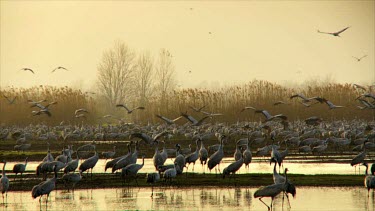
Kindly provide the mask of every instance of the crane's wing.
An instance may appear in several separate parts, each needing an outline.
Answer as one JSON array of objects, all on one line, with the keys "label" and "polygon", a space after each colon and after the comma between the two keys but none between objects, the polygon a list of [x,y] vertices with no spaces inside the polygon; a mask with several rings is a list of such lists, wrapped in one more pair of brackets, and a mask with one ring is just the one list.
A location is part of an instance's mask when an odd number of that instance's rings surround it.
[{"label": "crane's wing", "polygon": [[275,115],[274,118],[279,118],[283,120],[287,120],[287,116],[286,116],[282,114],[277,114],[279,115]]},{"label": "crane's wing", "polygon": [[187,113],[181,113],[181,117],[182,116],[189,120],[191,123],[196,124],[198,121],[191,116],[186,114]]},{"label": "crane's wing", "polygon": [[337,32],[335,32],[335,34],[339,34],[343,32],[349,28],[351,27],[347,27]]},{"label": "crane's wing", "polygon": [[256,108],[252,107],[248,106],[250,107],[246,107],[244,108],[239,112],[242,112],[249,109],[256,110]]},{"label": "crane's wing", "polygon": [[131,111],[123,104],[117,104],[116,107],[121,107],[125,108],[129,113]]},{"label": "crane's wing", "polygon": [[289,98],[292,99],[296,97],[298,97],[306,101],[310,101],[302,94],[297,94],[293,95]]},{"label": "crane's wing", "polygon": [[142,106],[139,106],[135,108],[131,111],[139,109],[141,110],[144,110],[146,108]]},{"label": "crane's wing", "polygon": [[155,116],[163,120],[169,124],[173,124],[174,123],[173,120],[171,120],[163,116],[155,114],[157,115]]},{"label": "crane's wing", "polygon": [[368,56],[366,55],[365,55],[360,58],[358,59],[360,60]]},{"label": "crane's wing", "polygon": [[334,33],[327,32],[323,32],[319,30],[317,30],[318,33],[329,34],[333,35],[332,34]]},{"label": "crane's wing", "polygon": [[262,113],[266,118],[267,119],[271,119],[272,117],[269,113],[268,111],[264,110],[256,110],[255,113]]}]

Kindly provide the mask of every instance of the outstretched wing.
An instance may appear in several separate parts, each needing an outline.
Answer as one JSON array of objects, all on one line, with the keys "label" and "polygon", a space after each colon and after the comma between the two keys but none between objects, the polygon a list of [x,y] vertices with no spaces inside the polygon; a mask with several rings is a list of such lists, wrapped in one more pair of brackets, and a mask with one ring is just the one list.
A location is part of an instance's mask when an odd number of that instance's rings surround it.
[{"label": "outstretched wing", "polygon": [[339,34],[343,32],[349,28],[351,27],[347,27],[337,32],[335,32],[335,34]]},{"label": "outstretched wing", "polygon": [[163,120],[167,123],[169,124],[173,124],[174,123],[173,120],[171,120],[163,116],[156,114],[156,118],[157,117]]},{"label": "outstretched wing", "polygon": [[248,107],[243,108],[240,112],[242,112],[249,109],[256,110],[256,108],[250,106]]},{"label": "outstretched wing", "polygon": [[117,104],[116,107],[121,107],[125,108],[129,113],[130,110],[123,104]]}]

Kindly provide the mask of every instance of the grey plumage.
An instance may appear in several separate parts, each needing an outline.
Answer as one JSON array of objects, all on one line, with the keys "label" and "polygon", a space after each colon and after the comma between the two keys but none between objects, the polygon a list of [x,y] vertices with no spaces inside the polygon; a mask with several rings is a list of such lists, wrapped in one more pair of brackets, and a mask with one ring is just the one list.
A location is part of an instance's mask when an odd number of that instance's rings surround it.
[{"label": "grey plumage", "polygon": [[368,165],[367,163],[363,163],[364,166],[366,166],[365,176],[364,183],[365,186],[368,190],[368,195],[369,197],[369,193],[370,189],[375,189],[375,176],[373,175],[368,174]]},{"label": "grey plumage", "polygon": [[[276,196],[287,189],[287,182],[286,184],[287,178],[287,173],[288,169],[286,167],[285,172],[285,177],[286,179],[284,183],[274,184],[267,186],[259,188],[254,194],[254,198],[259,198],[259,199],[262,203],[268,207],[268,210],[272,210],[273,201]],[[262,201],[263,196],[264,197],[271,197],[271,206],[269,206]]]},{"label": "grey plumage", "polygon": [[77,153],[77,158],[68,162],[65,168],[64,169],[64,173],[66,174],[70,172],[74,172],[77,168],[79,164],[79,158]]},{"label": "grey plumage", "polygon": [[[70,184],[72,185],[72,189],[74,192],[75,185],[82,179],[82,175],[80,171],[78,174],[72,173],[67,173],[63,175],[61,179],[64,181],[65,185],[66,186]],[[69,191],[69,188],[68,189]]]},{"label": "grey plumage", "polygon": [[144,159],[145,157],[143,155],[142,160],[142,164],[136,164],[136,163],[125,166],[127,167],[122,168],[122,170],[121,174],[122,178],[126,179],[131,177],[135,178],[136,183],[138,186],[137,178],[137,174],[139,170],[143,168],[144,164]]},{"label": "grey plumage", "polygon": [[28,156],[25,160],[25,164],[15,164],[13,167],[13,173],[17,174],[16,175],[16,177],[19,172],[21,175],[22,178],[22,174],[25,172],[28,160]]},{"label": "grey plumage", "polygon": [[57,179],[57,175],[56,164],[53,169],[54,169],[55,174],[54,177],[46,181],[40,183],[32,188],[32,196],[34,199],[40,196],[39,202],[41,202],[41,198],[43,195],[47,195],[47,198],[46,203],[48,203],[48,198],[50,193],[55,189],[55,184]]},{"label": "grey plumage", "polygon": [[[199,150],[198,141],[201,139],[197,139],[196,142],[196,150],[192,153],[188,155],[185,157],[185,161],[188,165],[189,167],[190,163],[193,163],[193,170],[194,172],[194,168],[196,160],[198,160],[199,156]],[[187,166],[187,170],[188,172],[188,168]]]},{"label": "grey plumage", "polygon": [[232,163],[225,168],[224,167],[223,174],[223,178],[225,178],[225,176],[230,174],[231,172],[234,176],[235,172],[236,172],[241,168],[244,162],[243,158],[241,157],[240,159]]},{"label": "grey plumage", "polygon": [[[92,170],[95,166],[99,159],[97,152],[94,153],[96,154],[82,162],[80,166],[79,165],[79,170],[82,172],[87,171],[85,170],[90,170],[91,168],[91,178],[92,176]],[[88,174],[89,171],[86,173]]]},{"label": "grey plumage", "polygon": [[222,159],[224,156],[223,146],[223,142],[225,138],[226,137],[222,137],[219,148],[215,153],[211,155],[208,161],[208,167],[210,170],[220,163]]},{"label": "grey plumage", "polygon": [[176,168],[177,174],[182,174],[183,172],[183,168],[184,168],[186,163],[186,159],[184,155],[182,154],[181,154],[180,150],[181,146],[178,144],[176,144],[176,149],[177,147],[176,153],[176,157],[174,161],[174,167]]},{"label": "grey plumage", "polygon": [[249,146],[249,142],[246,146],[246,148],[243,153],[243,156],[245,167],[249,168],[248,167],[252,160],[252,154]]},{"label": "grey plumage", "polygon": [[2,173],[2,177],[0,179],[0,190],[2,194],[3,202],[4,205],[4,192],[5,194],[7,199],[7,194],[9,187],[9,180],[7,176],[6,175],[5,169],[6,163],[6,161],[5,160],[1,161],[4,163],[3,166]]},{"label": "grey plumage", "polygon": [[113,150],[114,151],[102,152],[103,157],[106,159],[112,158],[114,156],[116,152],[116,145],[115,147],[114,145]]},{"label": "grey plumage", "polygon": [[201,140],[201,146],[199,152],[199,158],[202,166],[205,165],[206,165],[208,157],[208,152],[206,148],[204,146],[203,140]]}]

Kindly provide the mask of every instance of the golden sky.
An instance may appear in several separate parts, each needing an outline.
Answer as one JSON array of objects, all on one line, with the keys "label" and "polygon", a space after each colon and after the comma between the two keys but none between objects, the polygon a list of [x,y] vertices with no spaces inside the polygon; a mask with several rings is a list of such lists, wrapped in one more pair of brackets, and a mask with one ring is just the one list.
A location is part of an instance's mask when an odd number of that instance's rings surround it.
[{"label": "golden sky", "polygon": [[[375,1],[228,1],[190,2],[158,1],[29,1],[0,1],[1,10],[0,55],[0,82],[2,87],[8,86],[55,85],[77,85],[87,88],[93,87],[98,67],[103,51],[113,46],[116,40],[122,40],[138,52],[148,51],[156,57],[161,48],[166,48],[172,53],[179,83],[184,87],[195,86],[203,83],[212,84],[230,84],[257,79],[273,81],[278,83],[301,82],[306,79],[319,77],[324,79],[327,75],[339,82],[368,84],[375,81]],[[339,31],[347,26],[351,27],[339,37],[317,33],[318,29],[322,31],[333,32]],[[64,66],[70,70],[51,73],[56,66]],[[35,69],[36,75],[19,70],[24,67]],[[354,57],[369,55],[358,63]]]}]

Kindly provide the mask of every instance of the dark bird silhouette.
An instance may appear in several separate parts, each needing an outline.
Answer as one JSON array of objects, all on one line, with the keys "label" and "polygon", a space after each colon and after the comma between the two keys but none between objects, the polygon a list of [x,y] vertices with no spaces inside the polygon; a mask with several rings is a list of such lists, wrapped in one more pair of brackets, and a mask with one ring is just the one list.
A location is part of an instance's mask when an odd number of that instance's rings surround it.
[{"label": "dark bird silhouette", "polygon": [[48,109],[46,108],[47,109],[42,109],[38,111],[32,111],[33,116],[44,114],[48,115],[48,117],[51,117],[52,115]]},{"label": "dark bird silhouette", "polygon": [[166,123],[170,125],[175,124],[176,121],[182,118],[182,116],[180,116],[174,119],[173,120],[160,115],[155,114],[157,115],[155,116],[165,121]]},{"label": "dark bird silhouette", "polygon": [[373,104],[366,100],[362,99],[358,99],[358,101],[360,101],[364,106],[365,107],[357,106],[358,107],[362,110],[365,109],[375,109],[375,104]]},{"label": "dark bird silhouette", "polygon": [[366,163],[361,164],[364,165],[366,167],[365,176],[364,182],[365,186],[368,190],[368,196],[369,198],[369,193],[370,189],[375,189],[375,176],[373,175],[368,174],[368,164]]},{"label": "dark bird silhouette", "polygon": [[364,58],[368,56],[366,55],[363,56],[359,58],[357,57],[352,56],[354,57],[352,58],[354,58],[358,61],[356,62],[359,62]]},{"label": "dark bird silhouette", "polygon": [[356,98],[356,99],[365,98],[373,98],[371,99],[375,100],[375,94],[370,93],[367,93],[363,94]]},{"label": "dark bird silhouette", "polygon": [[266,118],[266,122],[269,121],[271,121],[275,119],[275,118],[279,118],[283,120],[287,120],[287,117],[285,115],[281,114],[279,114],[272,116],[268,111],[264,110],[256,110],[255,113],[262,113]]},{"label": "dark bird silhouette", "polygon": [[204,106],[197,108],[190,106],[188,107],[190,108],[196,112],[201,112],[204,107],[205,109],[206,105],[202,105]]},{"label": "dark bird silhouette", "polygon": [[143,110],[146,108],[142,106],[139,106],[132,109],[130,109],[123,104],[117,104],[116,107],[122,107],[126,109],[128,114],[132,113],[133,111],[139,109]]},{"label": "dark bird silhouette", "polygon": [[187,119],[191,122],[193,126],[200,126],[203,122],[206,119],[213,116],[210,115],[204,116],[204,117],[199,120],[199,121],[192,117],[193,116],[188,115],[185,113],[181,113],[181,116],[185,117]]},{"label": "dark bird silhouette", "polygon": [[33,70],[29,68],[23,68],[21,70],[33,72],[31,73],[35,74]]},{"label": "dark bird silhouette", "polygon": [[[320,103],[324,103],[326,100],[324,98],[318,97],[314,97],[308,98],[306,97],[302,94],[298,94],[300,93],[293,95],[289,98],[292,99],[297,97],[302,99],[303,105],[305,105],[307,107],[311,106],[313,104],[304,104],[306,103],[313,102],[311,101],[315,100]],[[306,105],[310,105],[308,106]]]},{"label": "dark bird silhouette", "polygon": [[[285,192],[287,188],[287,173],[288,169],[286,167],[285,172],[285,182],[271,185],[259,188],[254,194],[254,198],[259,198],[259,199],[262,203],[268,207],[268,210],[272,210],[273,201],[275,197],[279,194],[284,191]],[[263,201],[262,200],[263,197],[271,197],[271,205],[269,206]]]},{"label": "dark bird silhouette", "polygon": [[283,104],[289,104],[283,101],[277,101],[279,102],[275,102],[273,105],[275,106]]},{"label": "dark bird silhouette", "polygon": [[20,173],[22,178],[22,175],[25,172],[28,160],[28,158],[25,159],[25,164],[15,164],[13,167],[13,173],[17,174],[16,175],[14,179],[15,180],[18,173]]},{"label": "dark bird silhouette", "polygon": [[351,27],[347,27],[339,31],[335,32],[323,32],[319,30],[318,29],[318,33],[330,34],[331,35],[335,36],[340,37],[340,34],[345,31],[349,28]]},{"label": "dark bird silhouette", "polygon": [[331,102],[327,100],[325,102],[329,107],[329,109],[343,108],[344,106],[335,105]]},{"label": "dark bird silhouette", "polygon": [[2,194],[3,202],[3,204],[5,204],[4,201],[4,192],[6,196],[7,199],[7,195],[9,187],[9,180],[7,176],[6,175],[5,169],[6,161],[4,160],[1,162],[4,163],[3,166],[2,173],[2,177],[0,179],[0,190]]},{"label": "dark bird silhouette", "polygon": [[64,67],[60,66],[59,66],[53,70],[52,69],[52,73],[56,71],[57,70],[62,69],[67,71],[69,70]]},{"label": "dark bird silhouette", "polygon": [[40,196],[39,201],[41,204],[41,198],[43,195],[47,195],[47,198],[46,203],[48,203],[48,198],[50,193],[55,189],[55,185],[57,178],[57,171],[56,166],[58,165],[54,165],[53,170],[55,174],[56,175],[52,178],[46,181],[40,183],[32,188],[32,196],[34,199]]},{"label": "dark bird silhouette", "polygon": [[5,95],[3,95],[4,99],[5,97],[6,99],[7,100],[9,104],[14,104],[15,101],[17,97],[16,95],[13,99],[11,99]]},{"label": "dark bird silhouette", "polygon": [[130,139],[134,138],[135,137],[139,138],[146,142],[147,144],[152,145],[161,138],[168,134],[168,131],[164,131],[160,133],[155,135],[156,136],[151,137],[144,133],[133,133],[130,135]]}]

